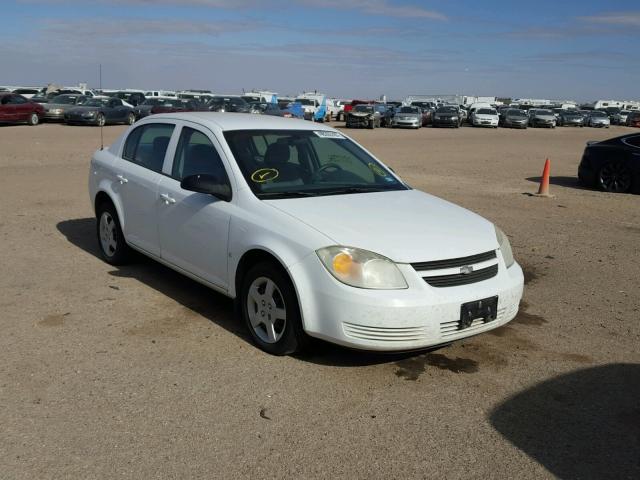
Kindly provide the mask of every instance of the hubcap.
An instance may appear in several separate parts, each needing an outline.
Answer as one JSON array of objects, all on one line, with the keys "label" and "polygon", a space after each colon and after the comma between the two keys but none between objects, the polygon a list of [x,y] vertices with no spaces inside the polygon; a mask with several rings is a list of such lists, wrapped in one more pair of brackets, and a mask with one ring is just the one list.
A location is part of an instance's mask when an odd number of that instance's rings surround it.
[{"label": "hubcap", "polygon": [[253,281],[249,288],[247,299],[247,313],[253,330],[259,339],[266,343],[272,344],[278,342],[282,337],[284,333],[286,325],[286,308],[282,294],[275,283],[270,279],[266,277],[259,277]]},{"label": "hubcap", "polygon": [[108,257],[112,257],[115,253],[117,246],[117,231],[115,221],[109,212],[103,212],[100,218],[99,229],[99,234],[101,246],[103,251]]},{"label": "hubcap", "polygon": [[604,190],[611,192],[625,192],[631,187],[631,177],[627,168],[623,163],[609,163],[603,167],[600,176],[600,181]]}]

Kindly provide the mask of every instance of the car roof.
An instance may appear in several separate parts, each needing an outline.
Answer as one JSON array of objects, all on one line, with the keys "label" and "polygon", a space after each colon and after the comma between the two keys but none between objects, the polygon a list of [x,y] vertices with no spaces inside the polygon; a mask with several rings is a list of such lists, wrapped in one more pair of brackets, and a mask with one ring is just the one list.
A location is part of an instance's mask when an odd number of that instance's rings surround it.
[{"label": "car roof", "polygon": [[309,121],[272,116],[243,113],[219,112],[186,112],[182,113],[176,113],[155,115],[149,119],[161,119],[191,121],[216,130],[228,131],[233,130],[320,130],[334,131],[334,129],[328,126]]}]

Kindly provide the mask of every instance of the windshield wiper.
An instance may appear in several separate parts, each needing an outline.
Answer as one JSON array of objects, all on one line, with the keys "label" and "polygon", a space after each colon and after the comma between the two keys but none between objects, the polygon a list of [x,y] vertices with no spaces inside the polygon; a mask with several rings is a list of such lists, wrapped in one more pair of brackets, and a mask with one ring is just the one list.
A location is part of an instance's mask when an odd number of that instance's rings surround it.
[{"label": "windshield wiper", "polygon": [[388,191],[391,189],[387,189],[378,187],[346,187],[338,189],[324,192],[318,194],[323,196],[328,195],[348,194],[357,193],[362,193],[379,192]]},{"label": "windshield wiper", "polygon": [[258,194],[259,198],[287,198],[308,197],[316,196],[319,194],[315,192],[303,191],[288,191],[284,192],[262,192]]}]

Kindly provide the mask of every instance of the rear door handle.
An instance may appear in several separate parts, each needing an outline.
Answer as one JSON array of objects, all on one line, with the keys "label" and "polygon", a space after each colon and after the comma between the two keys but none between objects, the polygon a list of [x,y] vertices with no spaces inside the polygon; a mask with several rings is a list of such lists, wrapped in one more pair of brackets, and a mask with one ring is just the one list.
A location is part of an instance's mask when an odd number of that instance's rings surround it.
[{"label": "rear door handle", "polygon": [[176,202],[177,201],[168,194],[161,194],[160,196],[166,205],[175,204]]},{"label": "rear door handle", "polygon": [[123,184],[128,183],[128,179],[123,176],[123,175],[120,174],[116,176],[120,183],[121,184]]}]

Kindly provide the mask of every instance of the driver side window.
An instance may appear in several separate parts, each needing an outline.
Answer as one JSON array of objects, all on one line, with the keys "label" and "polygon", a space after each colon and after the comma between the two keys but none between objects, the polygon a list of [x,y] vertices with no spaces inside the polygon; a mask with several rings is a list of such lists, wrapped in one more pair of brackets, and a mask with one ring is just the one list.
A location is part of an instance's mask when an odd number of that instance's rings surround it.
[{"label": "driver side window", "polygon": [[172,168],[172,178],[178,181],[182,181],[185,177],[200,174],[207,174],[216,177],[221,184],[229,183],[227,174],[221,159],[216,149],[208,136],[197,130],[187,127],[183,127],[176,150]]}]

